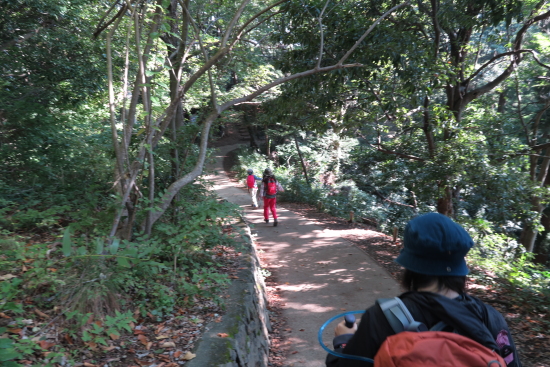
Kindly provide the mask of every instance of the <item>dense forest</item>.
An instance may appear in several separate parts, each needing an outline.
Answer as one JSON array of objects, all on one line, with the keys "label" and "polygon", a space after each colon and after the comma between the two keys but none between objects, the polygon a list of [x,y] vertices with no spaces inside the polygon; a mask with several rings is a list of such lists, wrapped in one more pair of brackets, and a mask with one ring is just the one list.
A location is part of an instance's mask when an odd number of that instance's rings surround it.
[{"label": "dense forest", "polygon": [[[235,1],[143,0],[0,0],[0,325],[0,366],[51,365],[78,358],[74,345],[94,352],[129,331],[138,316],[161,320],[197,302],[221,303],[217,290],[230,281],[211,253],[234,245],[231,218],[239,217],[239,208],[217,200],[202,177],[213,150],[211,144],[236,125],[244,126],[252,138],[240,152],[239,170],[272,168],[285,186],[284,200],[311,204],[321,211],[371,225],[386,233],[398,235],[413,215],[430,212],[444,213],[467,228],[477,244],[470,261],[505,280],[532,310],[542,331],[550,327],[548,304],[550,277],[550,2],[543,0],[323,0]],[[50,345],[41,336],[55,324],[63,338]]]}]

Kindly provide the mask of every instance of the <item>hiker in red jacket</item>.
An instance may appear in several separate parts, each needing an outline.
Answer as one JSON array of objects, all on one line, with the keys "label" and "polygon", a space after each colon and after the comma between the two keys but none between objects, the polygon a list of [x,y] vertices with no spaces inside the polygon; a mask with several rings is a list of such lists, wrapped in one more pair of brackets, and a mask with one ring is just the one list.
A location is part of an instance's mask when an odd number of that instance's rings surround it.
[{"label": "hiker in red jacket", "polygon": [[[436,213],[430,213],[413,218],[406,226],[404,234],[404,247],[395,261],[405,268],[402,277],[402,287],[408,291],[398,297],[415,321],[421,323],[423,330],[443,331],[441,337],[466,338],[464,344],[475,342],[475,348],[463,349],[472,358],[474,353],[489,352],[496,357],[485,366],[522,367],[510,332],[504,317],[495,309],[475,297],[466,294],[466,276],[469,272],[464,258],[474,244],[469,234],[459,225],[446,216]],[[411,338],[422,339],[426,331],[409,333],[403,332],[396,333],[394,320],[390,320],[380,304],[386,300],[378,300],[376,304],[368,308],[361,318],[359,325],[355,324],[349,329],[344,322],[337,325],[333,345],[335,352],[373,359],[381,366],[399,366],[400,357],[410,352],[405,348],[391,350],[393,341]],[[433,344],[435,339],[430,339],[432,347],[426,354],[419,353],[406,355],[408,366],[416,366],[437,365],[438,358],[445,358],[462,345],[456,344],[449,349],[439,348]],[[326,367],[369,367],[373,365],[369,362],[339,357],[329,354],[326,360]],[[479,364],[469,364],[464,361],[447,360],[444,365],[462,366],[466,365],[473,366]]]},{"label": "hiker in red jacket", "polygon": [[248,173],[247,180],[247,188],[252,200],[252,205],[254,208],[258,208],[258,204],[257,197],[258,187],[256,181],[259,181],[263,179],[259,177],[254,175],[252,169],[248,169],[247,172]]},{"label": "hiker in red jacket", "polygon": [[264,206],[264,221],[269,224],[269,211],[270,209],[274,220],[274,228],[278,225],[278,218],[276,210],[276,198],[277,192],[284,192],[283,188],[274,176],[270,168],[265,169],[260,190],[260,197],[263,198]]}]

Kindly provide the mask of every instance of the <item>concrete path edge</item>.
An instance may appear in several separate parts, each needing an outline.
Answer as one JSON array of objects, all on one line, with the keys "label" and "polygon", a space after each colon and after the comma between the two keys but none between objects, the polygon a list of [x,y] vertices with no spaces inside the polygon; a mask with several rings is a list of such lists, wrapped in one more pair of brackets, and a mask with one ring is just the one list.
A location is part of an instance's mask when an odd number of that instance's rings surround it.
[{"label": "concrete path edge", "polygon": [[[211,323],[206,326],[202,336],[194,352],[197,357],[186,363],[186,367],[203,367],[207,366],[228,367],[256,366],[263,367],[268,365],[269,347],[269,333],[271,329],[267,307],[268,302],[259,259],[248,225],[241,219],[235,226],[243,234],[238,237],[239,245],[243,247],[241,265],[237,275],[225,293],[229,295],[226,302],[226,312],[220,323]],[[228,337],[219,337],[223,335],[228,334]]]}]

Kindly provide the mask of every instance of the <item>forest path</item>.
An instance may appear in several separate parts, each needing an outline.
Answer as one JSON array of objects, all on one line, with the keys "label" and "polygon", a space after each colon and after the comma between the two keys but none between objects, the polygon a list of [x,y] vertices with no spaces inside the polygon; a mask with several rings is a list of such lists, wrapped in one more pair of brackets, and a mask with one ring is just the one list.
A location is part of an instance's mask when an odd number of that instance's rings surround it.
[{"label": "forest path", "polygon": [[[219,147],[216,156],[216,163],[207,168],[215,173],[205,177],[214,184],[213,190],[221,197],[242,207],[245,221],[250,225],[257,249],[264,252],[264,259],[274,271],[278,280],[283,307],[283,316],[286,320],[289,328],[287,337],[291,344],[285,366],[294,367],[323,367],[326,353],[317,341],[317,333],[322,324],[332,317],[345,311],[362,310],[374,303],[377,298],[392,297],[400,293],[399,287],[389,274],[365,253],[351,243],[340,237],[340,231],[325,229],[310,220],[277,205],[279,220],[279,227],[273,227],[272,220],[267,225],[263,220],[263,207],[253,210],[249,195],[243,184],[239,186],[227,176],[223,169],[223,160],[229,152],[239,147],[240,143]],[[327,346],[331,347],[335,322],[324,332],[324,341]]]}]

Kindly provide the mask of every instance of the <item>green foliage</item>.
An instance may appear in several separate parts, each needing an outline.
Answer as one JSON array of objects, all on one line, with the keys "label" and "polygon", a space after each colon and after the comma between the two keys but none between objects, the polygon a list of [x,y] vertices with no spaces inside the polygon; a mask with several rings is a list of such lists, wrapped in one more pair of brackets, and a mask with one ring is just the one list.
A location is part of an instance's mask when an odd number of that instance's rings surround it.
[{"label": "green foliage", "polygon": [[[160,321],[171,315],[176,307],[205,299],[220,304],[219,292],[230,280],[218,270],[217,250],[234,246],[229,219],[239,215],[238,209],[211,197],[199,179],[179,191],[166,215],[156,222],[151,232],[141,236],[147,214],[158,209],[161,195],[199,162],[199,141],[205,116],[210,112],[213,94],[218,107],[286,74],[335,63],[391,3],[376,0],[330,3],[322,18],[324,54],[318,60],[321,36],[317,18],[326,2],[315,0],[287,3],[261,16],[245,33],[247,42],[232,44],[230,53],[188,86],[186,80],[205,65],[202,53],[193,46],[186,55],[180,80],[175,80],[169,68],[180,61],[186,40],[179,35],[181,8],[170,14],[167,0],[154,9],[143,7],[141,36],[152,38],[152,48],[144,57],[151,106],[145,106],[145,95],[132,86],[140,83],[136,50],[129,48],[126,71],[125,38],[129,18],[124,16],[112,41],[116,109],[112,127],[107,103],[104,40],[112,25],[95,37],[106,2],[38,0],[34,1],[4,1],[0,18],[0,208],[0,274],[13,276],[0,284],[0,311],[19,318],[31,309],[24,299],[52,313],[63,313],[75,341],[105,344],[108,338],[128,332],[134,310]],[[249,167],[258,175],[271,166],[286,189],[280,199],[305,202],[346,220],[352,210],[357,220],[368,218],[386,232],[396,226],[401,229],[413,214],[434,211],[449,187],[453,193],[453,208],[458,220],[470,226],[479,243],[473,256],[477,264],[497,272],[525,294],[547,294],[549,272],[532,264],[517,242],[516,232],[523,227],[539,229],[540,210],[550,199],[549,189],[535,179],[547,154],[530,146],[547,143],[550,121],[544,111],[548,89],[547,75],[527,52],[515,69],[516,75],[499,84],[499,89],[458,106],[465,93],[494,79],[502,68],[496,64],[473,76],[479,66],[499,52],[506,52],[519,22],[543,2],[532,1],[458,0],[432,3],[422,0],[393,14],[391,20],[383,21],[361,44],[348,61],[364,66],[310,77],[272,90],[261,97],[261,113],[247,122],[264,128],[277,155],[268,158],[244,148],[240,154],[239,178],[243,180]],[[192,3],[191,13],[211,23],[198,24],[203,44],[212,56],[218,51],[222,34],[239,6],[234,2]],[[127,223],[124,239],[107,237],[119,207],[121,187],[128,176],[136,177],[123,218]],[[176,85],[189,87],[177,111],[178,121],[153,138],[159,143],[152,147],[148,132],[160,132],[158,123],[171,103]],[[0,353],[8,354],[5,364],[39,350],[32,342],[0,339]],[[534,27],[525,35],[525,46],[537,50],[541,61],[547,63],[548,36]],[[245,18],[261,10],[263,2],[252,2],[243,10]],[[242,112],[227,111],[217,121],[234,123]],[[145,158],[139,155],[141,145],[147,148]],[[57,357],[54,352],[46,363],[54,364]],[[136,109],[136,119],[130,119],[132,107]],[[128,96],[139,97],[129,106]]]},{"label": "green foliage", "polygon": [[[137,237],[134,241],[104,238],[85,234],[77,224],[66,227],[49,243],[34,242],[6,231],[1,241],[0,274],[14,274],[12,279],[8,279],[0,283],[0,311],[12,316],[23,315],[34,307],[46,310],[60,309],[64,317],[66,330],[75,342],[91,346],[99,344],[107,345],[109,340],[131,331],[130,325],[135,322],[134,311],[138,310],[142,317],[151,317],[159,322],[171,316],[177,306],[187,306],[207,300],[221,305],[220,290],[229,283],[229,278],[218,269],[219,265],[214,252],[217,248],[233,246],[232,231],[228,224],[230,218],[239,215],[238,207],[225,203],[219,203],[217,198],[209,195],[201,185],[194,185],[186,188],[180,208],[174,215],[173,222],[159,222],[154,236]],[[20,340],[14,340],[3,347],[10,352],[10,362],[21,358],[39,348],[38,344]],[[56,353],[51,353],[48,364],[57,361]],[[30,307],[21,299],[32,300]],[[21,272],[22,265],[26,271]]]},{"label": "green foliage", "polygon": [[[93,124],[81,115],[90,108],[83,103],[101,91],[103,68],[102,54],[97,43],[90,39],[97,15],[93,8],[95,2],[81,1],[61,1],[41,0],[37,1],[3,1],[0,19],[0,43],[3,49],[0,55],[2,82],[0,89],[2,131],[0,135],[0,158],[3,163],[0,168],[0,176],[12,187],[25,191],[30,189],[41,190],[47,184],[82,184],[88,175],[82,173],[98,167],[91,162],[99,163],[101,159],[101,149],[87,150],[90,140],[86,139],[87,129]],[[91,157],[87,162],[82,162],[82,157]]]},{"label": "green foliage", "polygon": [[21,303],[14,301],[21,292],[20,286],[22,282],[22,279],[14,278],[16,279],[7,280],[3,281],[0,286],[0,293],[2,296],[3,301],[0,305],[1,312],[5,312],[10,311],[16,314],[20,314],[23,313],[23,309]]},{"label": "green foliage", "polygon": [[[542,265],[533,263],[533,253],[527,253],[521,245],[504,234],[494,233],[487,227],[483,230],[472,228],[471,233],[476,245],[468,256],[469,262],[476,268],[482,268],[481,272],[476,271],[471,276],[475,278],[482,278],[482,282],[486,284],[494,281],[487,273],[505,280],[504,285],[513,299],[515,304],[522,304],[529,305],[530,312],[545,314],[549,311],[548,302],[550,298],[550,271]],[[550,322],[544,318],[540,320],[546,328],[550,327]],[[482,223],[472,223],[475,227]]]},{"label": "green foliage", "polygon": [[271,162],[263,155],[249,148],[245,147],[240,147],[235,153],[238,157],[238,165],[231,168],[237,173],[237,177],[240,181],[244,181],[248,175],[247,172],[248,169],[252,169],[255,175],[261,177],[265,169],[271,166]]},{"label": "green foliage", "polygon": [[[14,341],[8,338],[0,338],[0,366],[5,367],[16,367],[21,366],[13,361],[22,358],[23,354],[18,352],[15,347]],[[6,330],[6,328],[0,328],[0,333],[4,333]]]},{"label": "green foliage", "polygon": [[[43,352],[45,351],[34,340],[28,339],[23,339],[15,340],[8,338],[0,338],[0,367],[21,367],[22,365],[15,361],[27,357],[32,356],[36,353]],[[52,367],[62,358],[60,358],[63,354],[54,353],[49,353],[47,360],[46,358],[41,365],[47,367]],[[0,327],[0,334],[4,334],[7,329],[3,327]]]},{"label": "green foliage", "polygon": [[69,330],[69,334],[75,338],[81,337],[81,340],[86,343],[93,343],[108,346],[107,340],[119,338],[123,331],[132,332],[131,324],[136,322],[131,311],[122,313],[116,310],[114,316],[106,315],[104,319],[96,319],[92,313],[83,314],[77,311],[67,312],[66,317],[67,321],[74,319],[75,323],[73,328]]},{"label": "green foliage", "polygon": [[[391,214],[394,209],[379,203],[373,195],[358,188],[353,181],[349,180],[338,179],[330,185],[324,184],[320,176],[327,174],[335,168],[336,164],[328,164],[325,158],[331,154],[327,149],[327,140],[322,137],[312,139],[311,146],[307,140],[302,149],[308,163],[308,168],[312,168],[309,172],[311,181],[309,186],[306,182],[305,177],[300,173],[301,169],[293,143],[284,144],[277,147],[278,158],[285,164],[274,169],[274,174],[285,188],[284,192],[279,194],[280,200],[306,203],[314,206],[321,210],[342,218],[348,219],[350,211],[355,212],[355,218],[367,218],[372,222],[378,223],[380,229],[384,230],[393,228],[393,225],[402,224],[407,221],[410,215],[410,211],[404,215]],[[237,172],[245,172],[247,167],[264,167],[270,164],[258,153],[244,149],[239,151],[239,162],[236,168]],[[347,151],[355,145],[342,140],[342,146],[347,148],[342,150],[339,162],[344,162],[348,158]]]}]

